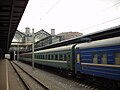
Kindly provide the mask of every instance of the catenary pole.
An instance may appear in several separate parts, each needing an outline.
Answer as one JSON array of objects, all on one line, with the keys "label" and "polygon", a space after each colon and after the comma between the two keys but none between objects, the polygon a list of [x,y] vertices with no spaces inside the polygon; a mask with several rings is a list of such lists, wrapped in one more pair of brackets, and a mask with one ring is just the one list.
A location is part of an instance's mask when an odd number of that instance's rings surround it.
[{"label": "catenary pole", "polygon": [[15,61],[15,56],[16,52],[14,50],[14,59]]},{"label": "catenary pole", "polygon": [[17,61],[19,61],[19,43],[17,46]]},{"label": "catenary pole", "polygon": [[34,70],[34,29],[32,29],[32,67]]}]

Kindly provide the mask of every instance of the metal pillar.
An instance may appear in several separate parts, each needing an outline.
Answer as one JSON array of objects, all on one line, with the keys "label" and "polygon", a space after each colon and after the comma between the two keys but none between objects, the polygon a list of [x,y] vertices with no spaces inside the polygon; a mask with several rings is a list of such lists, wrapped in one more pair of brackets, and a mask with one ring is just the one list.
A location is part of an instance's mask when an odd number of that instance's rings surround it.
[{"label": "metal pillar", "polygon": [[14,59],[15,61],[15,56],[16,54],[14,50],[14,52]]},{"label": "metal pillar", "polygon": [[34,29],[32,29],[32,67],[34,70]]},{"label": "metal pillar", "polygon": [[17,59],[19,62],[19,44],[17,47]]}]

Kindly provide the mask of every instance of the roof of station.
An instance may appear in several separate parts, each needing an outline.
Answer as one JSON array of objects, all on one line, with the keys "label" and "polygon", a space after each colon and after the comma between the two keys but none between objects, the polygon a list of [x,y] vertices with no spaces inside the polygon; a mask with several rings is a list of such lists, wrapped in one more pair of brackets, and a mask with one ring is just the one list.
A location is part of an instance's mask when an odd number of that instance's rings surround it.
[{"label": "roof of station", "polygon": [[120,36],[120,24],[119,26],[115,26],[107,29],[102,30],[92,33],[85,35],[83,35],[79,37],[74,38],[67,40],[57,43],[52,44],[47,46],[40,47],[39,49],[39,47],[35,50],[40,50],[50,48],[62,46],[72,44],[81,43],[85,42],[98,40],[105,39],[109,38],[116,37]]},{"label": "roof of station", "polygon": [[1,51],[5,53],[8,52],[10,46],[15,33],[19,23],[23,14],[27,4],[29,0],[0,0],[0,53]]}]

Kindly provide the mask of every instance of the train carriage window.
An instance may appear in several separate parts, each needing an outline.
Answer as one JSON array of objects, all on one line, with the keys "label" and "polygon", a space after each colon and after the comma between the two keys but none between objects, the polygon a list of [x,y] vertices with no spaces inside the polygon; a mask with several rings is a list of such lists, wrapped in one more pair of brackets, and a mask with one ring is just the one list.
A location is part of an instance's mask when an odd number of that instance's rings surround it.
[{"label": "train carriage window", "polygon": [[44,53],[44,59],[46,59],[46,55]]},{"label": "train carriage window", "polygon": [[[35,59],[37,59],[37,55],[35,53]],[[29,55],[28,56],[29,58]]]},{"label": "train carriage window", "polygon": [[52,60],[52,55],[50,53],[50,60]]},{"label": "train carriage window", "polygon": [[67,57],[66,58],[66,54],[64,54],[64,61],[66,61]]},{"label": "train carriage window", "polygon": [[40,59],[40,54],[38,54],[38,59]]},{"label": "train carriage window", "polygon": [[[35,57],[36,60],[36,54],[34,55]],[[28,58],[28,55],[27,56]]]},{"label": "train carriage window", "polygon": [[50,55],[48,55],[48,60],[50,60]]},{"label": "train carriage window", "polygon": [[43,59],[42,55],[41,54],[41,59]]},{"label": "train carriage window", "polygon": [[54,56],[52,54],[51,57],[52,61],[54,58]]},{"label": "train carriage window", "polygon": [[37,54],[35,54],[35,58],[37,59]]},{"label": "train carriage window", "polygon": [[49,60],[51,60],[51,55],[49,53],[48,58],[49,56]]},{"label": "train carriage window", "polygon": [[40,54],[38,54],[38,59],[40,59]]},{"label": "train carriage window", "polygon": [[37,53],[37,59],[39,59],[39,55]]},{"label": "train carriage window", "polygon": [[41,54],[41,58],[42,60],[42,56]]},{"label": "train carriage window", "polygon": [[76,62],[79,63],[80,63],[80,54],[77,54],[77,56],[76,60],[77,58]]},{"label": "train carriage window", "polygon": [[102,53],[101,56],[101,63],[103,64],[107,64],[107,54],[106,53]]},{"label": "train carriage window", "polygon": [[42,56],[41,54],[41,58],[42,60]]},{"label": "train carriage window", "polygon": [[46,59],[48,59],[48,55],[46,55]]},{"label": "train carriage window", "polygon": [[41,59],[41,55],[39,55],[39,59]]},{"label": "train carriage window", "polygon": [[58,60],[58,55],[56,53],[55,58],[55,60]]},{"label": "train carriage window", "polygon": [[45,59],[44,56],[43,54],[43,59]]},{"label": "train carriage window", "polygon": [[115,58],[114,56],[115,60],[115,64],[117,65],[120,65],[120,52],[115,52],[115,56],[114,54]]},{"label": "train carriage window", "polygon": [[97,53],[93,53],[93,63],[97,63],[96,64],[98,63],[98,58],[96,57],[98,57]]},{"label": "train carriage window", "polygon": [[40,55],[38,53],[38,59],[40,59]]},{"label": "train carriage window", "polygon": [[38,55],[38,60],[39,58],[39,53]]},{"label": "train carriage window", "polygon": [[71,59],[71,53],[69,53],[71,52],[67,53],[67,60],[70,61]]},{"label": "train carriage window", "polygon": [[37,55],[37,59],[39,59],[38,54]]},{"label": "train carriage window", "polygon": [[47,59],[47,54],[45,54],[45,59]]},{"label": "train carriage window", "polygon": [[[38,59],[38,54],[36,54],[36,55]],[[29,56],[30,58],[30,55]]]},{"label": "train carriage window", "polygon": [[61,53],[59,56],[59,60],[63,60],[63,55]]}]

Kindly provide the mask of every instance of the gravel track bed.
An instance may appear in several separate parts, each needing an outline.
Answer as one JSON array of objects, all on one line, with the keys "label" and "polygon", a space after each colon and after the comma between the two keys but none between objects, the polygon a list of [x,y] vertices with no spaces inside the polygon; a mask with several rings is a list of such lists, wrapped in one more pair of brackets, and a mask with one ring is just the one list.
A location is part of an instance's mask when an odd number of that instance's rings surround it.
[{"label": "gravel track bed", "polygon": [[16,63],[23,68],[25,68],[23,69],[30,73],[37,78],[45,85],[51,90],[92,90],[92,88],[89,88],[89,87],[73,81],[67,79],[63,77],[61,77],[57,75],[44,71],[40,69],[34,68],[34,69],[33,71],[32,67],[26,64],[16,61],[13,61]]}]

